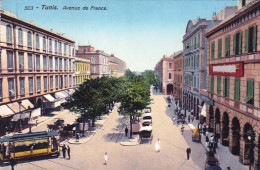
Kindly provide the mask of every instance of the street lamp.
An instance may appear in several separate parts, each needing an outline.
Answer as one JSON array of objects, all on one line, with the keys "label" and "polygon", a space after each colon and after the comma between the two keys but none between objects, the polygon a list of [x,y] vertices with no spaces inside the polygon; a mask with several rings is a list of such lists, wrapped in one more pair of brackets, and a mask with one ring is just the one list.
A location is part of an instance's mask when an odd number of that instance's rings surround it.
[{"label": "street lamp", "polygon": [[249,157],[249,170],[251,170],[252,159],[254,158],[253,153],[254,142],[255,138],[255,134],[253,130],[249,130],[248,132],[247,130],[247,135],[248,139],[250,142]]},{"label": "street lamp", "polygon": [[22,101],[18,101],[19,107],[20,119],[20,123],[19,128],[20,126],[19,131],[20,134],[22,132],[22,128],[21,115],[21,105]]}]

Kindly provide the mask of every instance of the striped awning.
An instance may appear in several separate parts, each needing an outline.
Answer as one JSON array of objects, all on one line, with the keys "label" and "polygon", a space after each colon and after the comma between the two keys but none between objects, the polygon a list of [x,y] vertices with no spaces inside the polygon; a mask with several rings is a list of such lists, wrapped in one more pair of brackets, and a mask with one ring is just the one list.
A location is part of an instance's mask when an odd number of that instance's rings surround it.
[{"label": "striped awning", "polygon": [[7,105],[1,105],[0,108],[0,116],[3,118],[11,116],[15,114]]}]

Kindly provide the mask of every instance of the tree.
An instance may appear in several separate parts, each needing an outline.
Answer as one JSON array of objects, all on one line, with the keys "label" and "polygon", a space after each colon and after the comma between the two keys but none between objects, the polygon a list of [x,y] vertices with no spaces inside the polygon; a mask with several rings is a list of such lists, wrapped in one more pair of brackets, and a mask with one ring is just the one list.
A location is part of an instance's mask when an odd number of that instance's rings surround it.
[{"label": "tree", "polygon": [[138,111],[139,110],[143,110],[150,102],[150,91],[148,86],[143,76],[131,76],[131,77],[127,79],[123,85],[121,90],[120,93],[120,99],[121,105],[119,109],[121,114],[125,114],[130,115],[130,139],[132,136],[132,124],[135,118],[135,116]]}]

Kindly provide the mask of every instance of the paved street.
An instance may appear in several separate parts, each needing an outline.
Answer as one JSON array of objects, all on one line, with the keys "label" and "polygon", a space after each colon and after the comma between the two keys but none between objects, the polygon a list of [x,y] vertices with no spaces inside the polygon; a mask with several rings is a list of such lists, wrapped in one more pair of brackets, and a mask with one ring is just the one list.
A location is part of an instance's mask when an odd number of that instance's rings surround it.
[{"label": "paved street", "polygon": [[[71,160],[63,159],[61,156],[57,158],[37,160],[18,164],[15,168],[18,169],[81,169],[100,170],[105,169],[130,170],[145,169],[164,170],[168,169],[170,170],[175,169],[190,170],[203,169],[205,151],[201,144],[191,142],[191,132],[187,125],[185,125],[184,135],[181,135],[180,130],[180,126],[178,127],[172,122],[173,108],[168,108],[164,97],[160,93],[151,96],[153,97],[155,102],[152,106],[153,120],[153,140],[151,144],[149,142],[133,146],[121,146],[119,142],[125,140],[124,131],[126,120],[123,116],[118,115],[116,106],[115,108],[103,125],[91,139],[86,143],[76,145],[71,144]],[[161,152],[155,152],[155,141],[159,138],[161,142]],[[186,148],[189,146],[192,152],[190,160],[186,160]],[[104,153],[107,152],[109,157],[108,164],[104,166]],[[10,169],[10,167],[5,167],[2,169]]]}]

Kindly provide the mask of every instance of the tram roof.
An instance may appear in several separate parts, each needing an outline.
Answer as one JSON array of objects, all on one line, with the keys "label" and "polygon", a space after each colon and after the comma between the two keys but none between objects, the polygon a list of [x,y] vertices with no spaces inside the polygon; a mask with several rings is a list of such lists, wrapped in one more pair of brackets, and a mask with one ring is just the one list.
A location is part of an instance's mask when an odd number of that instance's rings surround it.
[{"label": "tram roof", "polygon": [[41,132],[28,133],[24,134],[18,134],[11,136],[6,136],[0,139],[0,143],[5,142],[10,142],[15,141],[22,140],[30,138],[38,138],[45,137],[58,136],[58,132],[54,131],[50,132],[43,131]]}]

